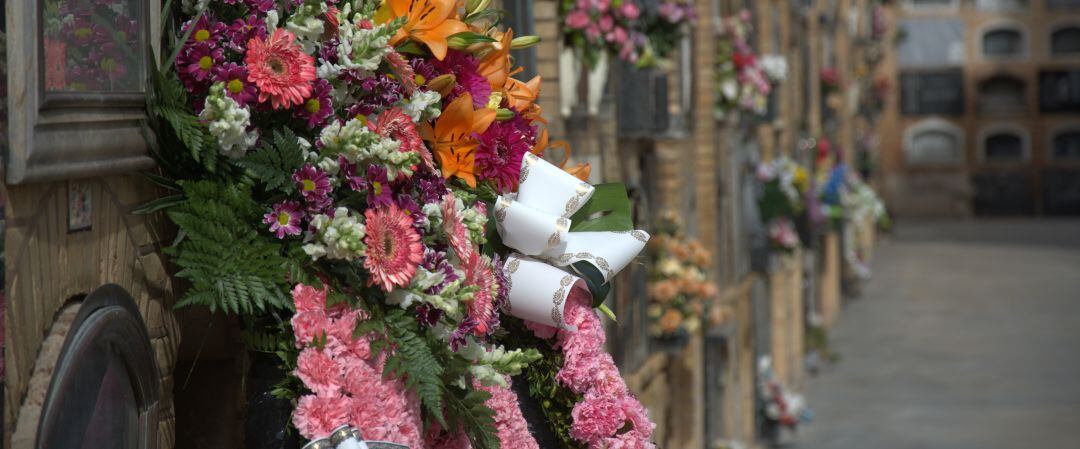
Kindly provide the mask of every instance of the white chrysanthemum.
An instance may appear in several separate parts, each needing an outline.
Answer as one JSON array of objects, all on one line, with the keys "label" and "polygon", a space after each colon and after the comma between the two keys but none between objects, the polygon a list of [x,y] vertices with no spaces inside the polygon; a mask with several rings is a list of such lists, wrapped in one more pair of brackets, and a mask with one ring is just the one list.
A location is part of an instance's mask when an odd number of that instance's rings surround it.
[{"label": "white chrysanthemum", "polygon": [[786,80],[788,68],[786,59],[784,56],[776,54],[768,54],[762,56],[759,62],[761,68],[769,79],[774,82],[781,82]]},{"label": "white chrysanthemum", "polygon": [[219,144],[219,152],[234,159],[243,156],[247,150],[256,144],[259,135],[255,132],[247,130],[250,125],[250,112],[225,94],[224,83],[216,83],[210,88],[210,93],[204,102],[204,108],[198,117],[208,123],[209,131]]}]

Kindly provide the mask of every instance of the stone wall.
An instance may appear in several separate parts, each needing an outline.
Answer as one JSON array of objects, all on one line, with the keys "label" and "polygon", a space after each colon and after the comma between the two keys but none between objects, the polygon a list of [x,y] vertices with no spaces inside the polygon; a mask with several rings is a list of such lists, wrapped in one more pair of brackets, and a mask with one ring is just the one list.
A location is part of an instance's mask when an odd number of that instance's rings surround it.
[{"label": "stone wall", "polygon": [[[173,446],[173,372],[180,335],[172,310],[172,284],[160,251],[165,225],[161,215],[139,216],[129,213],[135,206],[157,195],[154,185],[136,175],[129,175],[5,187],[6,211],[5,256],[7,307],[5,318],[5,349],[4,440],[10,441],[22,406],[27,399],[33,371],[44,339],[58,312],[66,303],[78,299],[104,284],[115,283],[126,289],[136,301],[147,328],[156,357],[161,380],[159,438],[164,449]],[[77,192],[86,192],[91,204],[90,229],[69,232],[69,200]]]}]

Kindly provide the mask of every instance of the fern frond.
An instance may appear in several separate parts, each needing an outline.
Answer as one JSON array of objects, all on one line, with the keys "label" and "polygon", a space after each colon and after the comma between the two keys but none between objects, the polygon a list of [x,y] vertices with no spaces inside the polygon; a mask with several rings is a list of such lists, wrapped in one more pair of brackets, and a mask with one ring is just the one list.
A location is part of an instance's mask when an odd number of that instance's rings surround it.
[{"label": "fern frond", "polygon": [[264,142],[260,149],[249,154],[239,161],[238,165],[250,171],[261,181],[265,184],[268,191],[287,185],[292,173],[303,164],[304,157],[297,138],[294,132],[287,127],[281,130],[275,130],[272,143],[268,140]]}]

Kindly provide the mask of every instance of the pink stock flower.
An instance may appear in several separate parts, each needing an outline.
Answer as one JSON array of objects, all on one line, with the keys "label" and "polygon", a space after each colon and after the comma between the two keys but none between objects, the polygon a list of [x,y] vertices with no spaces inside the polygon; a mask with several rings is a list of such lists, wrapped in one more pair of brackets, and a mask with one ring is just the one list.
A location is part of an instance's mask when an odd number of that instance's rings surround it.
[{"label": "pink stock flower", "polygon": [[347,398],[339,396],[327,397],[312,395],[306,395],[301,397],[293,414],[293,423],[302,436],[310,440],[326,437],[335,428],[348,422],[348,413],[350,402]]},{"label": "pink stock flower", "polygon": [[343,368],[330,356],[329,351],[322,351],[312,346],[301,351],[298,357],[295,373],[303,382],[306,387],[320,396],[332,397],[339,394],[342,386]]}]

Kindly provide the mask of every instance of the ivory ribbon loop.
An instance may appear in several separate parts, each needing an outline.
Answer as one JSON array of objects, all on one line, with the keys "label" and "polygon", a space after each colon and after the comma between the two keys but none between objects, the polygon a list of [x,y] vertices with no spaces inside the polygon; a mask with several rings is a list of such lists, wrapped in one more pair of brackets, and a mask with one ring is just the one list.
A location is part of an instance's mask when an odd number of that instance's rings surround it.
[{"label": "ivory ribbon loop", "polygon": [[518,193],[500,196],[493,207],[497,229],[505,245],[519,252],[508,257],[505,266],[509,280],[509,303],[504,311],[516,317],[552,326],[569,329],[563,320],[563,311],[568,294],[575,284],[586,285],[579,277],[567,272],[565,267],[581,261],[589,262],[603,274],[604,281],[608,281],[631,261],[643,248],[650,236],[645,232],[638,230],[603,232],[570,232],[571,218],[591,197],[595,188],[531,153],[523,157]]}]

